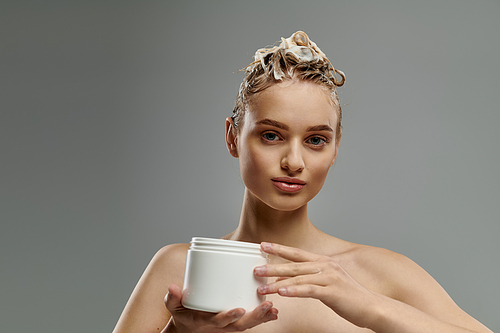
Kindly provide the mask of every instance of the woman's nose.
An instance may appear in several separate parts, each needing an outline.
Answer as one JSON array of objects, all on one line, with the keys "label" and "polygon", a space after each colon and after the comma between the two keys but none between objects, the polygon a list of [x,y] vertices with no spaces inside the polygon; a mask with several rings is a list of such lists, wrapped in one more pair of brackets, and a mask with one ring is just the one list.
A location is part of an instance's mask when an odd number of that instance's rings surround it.
[{"label": "woman's nose", "polygon": [[303,158],[301,149],[301,145],[297,143],[291,143],[285,153],[282,159],[281,163],[281,167],[288,170],[293,171],[301,171],[304,169],[305,165]]}]

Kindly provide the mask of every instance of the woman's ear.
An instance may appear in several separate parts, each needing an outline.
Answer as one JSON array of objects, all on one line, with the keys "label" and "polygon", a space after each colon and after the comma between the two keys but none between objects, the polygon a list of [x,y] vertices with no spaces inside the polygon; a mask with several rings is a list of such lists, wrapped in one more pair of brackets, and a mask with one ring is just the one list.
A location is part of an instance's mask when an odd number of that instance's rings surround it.
[{"label": "woman's ear", "polygon": [[227,117],[226,120],[226,131],[225,135],[226,141],[226,145],[229,152],[233,157],[238,158],[237,143],[237,134],[236,129],[235,129],[233,120],[231,117]]},{"label": "woman's ear", "polygon": [[333,160],[330,166],[331,168],[335,162],[335,161],[337,157],[339,147],[341,139],[342,138],[338,138],[337,140],[336,138],[335,148],[335,152]]}]

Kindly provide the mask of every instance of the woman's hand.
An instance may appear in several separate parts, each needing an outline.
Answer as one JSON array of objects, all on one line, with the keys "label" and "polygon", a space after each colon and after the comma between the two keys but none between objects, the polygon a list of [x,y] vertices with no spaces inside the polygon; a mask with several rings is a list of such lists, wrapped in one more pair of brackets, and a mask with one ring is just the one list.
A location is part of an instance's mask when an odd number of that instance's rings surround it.
[{"label": "woman's hand", "polygon": [[261,247],[264,252],[292,261],[291,263],[279,264],[271,264],[255,267],[254,275],[265,277],[277,277],[276,282],[259,287],[258,292],[263,295],[276,293],[285,297],[297,297],[314,298],[321,301],[343,318],[360,327],[368,327],[373,317],[374,306],[381,300],[379,295],[374,293],[360,284],[343,269],[338,263],[328,256],[318,255],[299,249],[276,244],[262,243]]},{"label": "woman's hand", "polygon": [[165,298],[165,304],[172,317],[170,321],[163,331],[163,333],[168,333],[172,332],[181,333],[201,333],[240,332],[263,323],[277,319],[278,310],[274,308],[272,303],[268,301],[264,302],[251,312],[247,313],[242,308],[238,308],[218,313],[212,313],[187,309],[181,305],[182,296],[182,292],[179,286],[173,284],[169,286],[169,291]]}]

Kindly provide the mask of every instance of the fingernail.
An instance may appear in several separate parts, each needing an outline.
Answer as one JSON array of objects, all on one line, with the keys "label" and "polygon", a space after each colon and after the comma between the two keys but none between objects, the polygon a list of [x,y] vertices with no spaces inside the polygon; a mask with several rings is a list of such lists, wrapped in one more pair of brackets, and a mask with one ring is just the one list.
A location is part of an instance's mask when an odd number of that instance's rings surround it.
[{"label": "fingernail", "polygon": [[263,242],[262,241],[261,246],[264,251],[270,251],[272,246],[272,244],[267,242]]},{"label": "fingernail", "polygon": [[259,286],[257,290],[258,290],[258,292],[262,294],[267,292],[268,290],[268,286],[266,285],[262,285],[264,286]]},{"label": "fingernail", "polygon": [[271,320],[275,320],[277,319],[277,315],[273,313],[267,313],[267,317],[271,319]]},{"label": "fingernail", "polygon": [[229,313],[230,316],[232,317],[231,322],[232,323],[236,322],[238,320],[242,317],[244,313],[242,313],[237,310],[231,310]]},{"label": "fingernail", "polygon": [[267,270],[265,266],[258,266],[254,268],[254,273],[257,275],[263,275],[265,274]]},{"label": "fingernail", "polygon": [[240,311],[236,310],[231,310],[229,313],[230,316],[235,318],[239,318],[243,316],[243,315]]},{"label": "fingernail", "polygon": [[288,291],[287,288],[286,288],[282,287],[284,288],[279,288],[278,293],[281,295],[287,295]]}]

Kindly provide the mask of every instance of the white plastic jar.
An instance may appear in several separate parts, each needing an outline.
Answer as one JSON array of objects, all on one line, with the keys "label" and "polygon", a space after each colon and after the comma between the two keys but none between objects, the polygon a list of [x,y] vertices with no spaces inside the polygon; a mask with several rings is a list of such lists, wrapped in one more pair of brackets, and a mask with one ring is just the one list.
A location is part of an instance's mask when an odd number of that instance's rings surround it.
[{"label": "white plastic jar", "polygon": [[211,312],[218,312],[242,307],[248,312],[254,309],[266,298],[258,293],[256,288],[267,283],[267,278],[257,277],[253,274],[254,267],[268,263],[267,255],[261,251],[259,244],[244,242],[209,238],[193,237],[190,248],[187,253],[182,302],[183,306],[190,309]]}]

